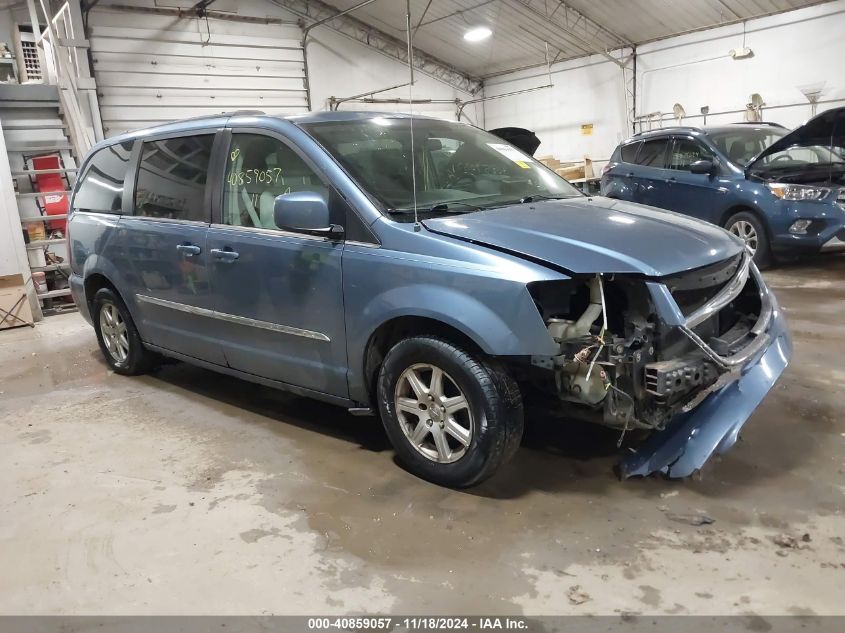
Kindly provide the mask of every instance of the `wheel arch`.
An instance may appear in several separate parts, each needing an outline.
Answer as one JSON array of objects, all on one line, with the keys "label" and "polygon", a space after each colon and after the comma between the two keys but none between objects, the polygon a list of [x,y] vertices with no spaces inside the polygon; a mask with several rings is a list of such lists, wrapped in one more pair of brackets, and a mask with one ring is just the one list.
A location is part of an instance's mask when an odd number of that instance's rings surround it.
[{"label": "wheel arch", "polygon": [[104,274],[100,272],[95,272],[88,275],[84,278],[83,285],[85,296],[85,300],[90,311],[93,306],[93,301],[94,297],[99,290],[103,288],[108,288],[123,298],[113,282]]},{"label": "wheel arch", "polygon": [[771,231],[768,220],[763,212],[753,204],[741,203],[730,206],[726,209],[719,218],[719,227],[726,228],[727,221],[734,215],[741,212],[745,212],[750,213],[758,219],[766,232],[767,237],[771,242]]},{"label": "wheel arch", "polygon": [[444,339],[475,354],[486,354],[483,348],[471,335],[444,321],[430,316],[412,315],[402,315],[387,320],[372,332],[367,342],[363,357],[363,375],[367,393],[373,401],[376,387],[376,378],[384,358],[388,352],[398,341],[411,336],[429,335]]},{"label": "wheel arch", "polygon": [[120,269],[115,266],[108,258],[95,254],[88,257],[81,273],[83,289],[85,296],[85,300],[89,309],[92,307],[94,296],[98,290],[104,287],[109,288],[119,296],[126,306],[131,316],[137,323],[136,302],[131,293],[126,293],[120,290],[129,287]]}]

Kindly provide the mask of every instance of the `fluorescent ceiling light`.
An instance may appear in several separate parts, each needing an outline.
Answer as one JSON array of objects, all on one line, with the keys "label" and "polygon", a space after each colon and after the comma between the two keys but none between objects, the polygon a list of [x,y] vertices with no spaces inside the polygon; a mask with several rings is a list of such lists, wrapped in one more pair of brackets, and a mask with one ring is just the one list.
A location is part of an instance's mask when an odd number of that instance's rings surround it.
[{"label": "fluorescent ceiling light", "polygon": [[466,41],[473,42],[478,42],[486,39],[492,35],[492,31],[488,27],[482,26],[474,27],[466,31],[463,37]]}]

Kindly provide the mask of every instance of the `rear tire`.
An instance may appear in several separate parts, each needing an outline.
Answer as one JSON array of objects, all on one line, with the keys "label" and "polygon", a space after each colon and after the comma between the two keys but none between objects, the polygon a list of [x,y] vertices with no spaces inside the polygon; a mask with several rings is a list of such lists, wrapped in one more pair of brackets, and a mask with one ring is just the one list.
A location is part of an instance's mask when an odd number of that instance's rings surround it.
[{"label": "rear tire", "polygon": [[378,376],[377,395],[381,418],[399,460],[409,471],[422,478],[441,485],[459,488],[473,486],[493,475],[518,449],[523,433],[523,412],[521,394],[514,379],[493,361],[468,352],[446,340],[430,336],[417,336],[400,341],[386,355]]},{"label": "rear tire", "polygon": [[772,257],[770,244],[765,226],[754,213],[743,211],[733,215],[725,222],[725,227],[728,231],[744,240],[747,246],[753,250],[755,263],[760,270],[769,267],[772,262]]},{"label": "rear tire", "polygon": [[115,373],[126,375],[136,375],[155,367],[159,356],[145,348],[129,312],[119,295],[109,288],[102,288],[95,293],[92,306],[92,319],[100,348],[107,363]]}]

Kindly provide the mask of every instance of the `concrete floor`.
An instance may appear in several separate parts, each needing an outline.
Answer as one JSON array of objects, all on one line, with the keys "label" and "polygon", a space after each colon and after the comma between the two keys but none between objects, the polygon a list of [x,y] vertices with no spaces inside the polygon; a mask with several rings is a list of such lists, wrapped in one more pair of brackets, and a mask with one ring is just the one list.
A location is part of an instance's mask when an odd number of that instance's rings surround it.
[{"label": "concrete floor", "polygon": [[[747,426],[742,443],[695,481],[635,480],[620,484],[613,476],[616,434],[531,417],[523,449],[503,473],[479,488],[459,493],[422,482],[397,467],[378,420],[349,417],[344,411],[181,364],[166,366],[154,375],[126,378],[108,372],[89,327],[77,314],[52,317],[36,327],[0,332],[0,614],[225,614],[391,612],[395,613],[556,614],[560,613],[845,614],[841,583],[845,573],[845,425],[841,413],[845,383],[845,257],[826,257],[767,274],[788,316],[797,342],[794,362]],[[701,513],[716,520],[712,525],[692,526],[675,516]]]}]

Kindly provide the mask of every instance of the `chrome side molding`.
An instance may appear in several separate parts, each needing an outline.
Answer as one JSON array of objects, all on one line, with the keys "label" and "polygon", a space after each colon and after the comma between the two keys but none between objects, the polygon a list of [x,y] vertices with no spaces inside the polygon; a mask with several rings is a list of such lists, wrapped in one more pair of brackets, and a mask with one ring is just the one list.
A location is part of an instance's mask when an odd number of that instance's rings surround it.
[{"label": "chrome side molding", "polygon": [[324,333],[239,316],[181,303],[143,295],[136,295],[138,300],[147,303],[160,306],[191,314],[225,321],[237,324],[310,339],[319,341],[330,342],[330,338]]}]

